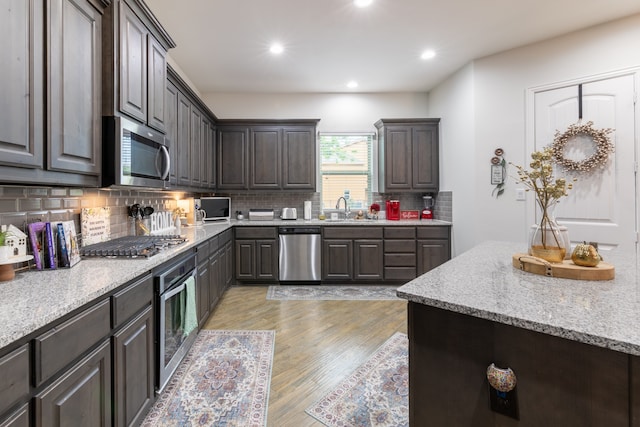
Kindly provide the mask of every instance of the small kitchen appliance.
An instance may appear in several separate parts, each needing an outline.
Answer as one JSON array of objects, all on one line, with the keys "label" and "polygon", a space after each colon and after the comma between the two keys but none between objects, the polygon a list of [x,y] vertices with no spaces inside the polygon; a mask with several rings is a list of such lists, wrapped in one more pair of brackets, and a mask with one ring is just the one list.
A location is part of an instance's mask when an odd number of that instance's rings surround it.
[{"label": "small kitchen appliance", "polygon": [[424,206],[421,212],[420,218],[423,219],[433,219],[433,215],[434,201],[433,197],[429,195],[425,195],[424,197],[423,195],[423,200]]},{"label": "small kitchen appliance", "polygon": [[281,219],[284,220],[296,220],[297,218],[297,209],[295,208],[283,208],[281,214]]},{"label": "small kitchen appliance", "polygon": [[261,220],[267,221],[275,219],[274,218],[274,210],[272,209],[250,209],[249,212],[249,219],[250,221]]},{"label": "small kitchen appliance", "polygon": [[390,201],[386,201],[386,219],[389,220],[399,220],[400,218],[400,204],[399,200],[388,200]]},{"label": "small kitchen appliance", "polygon": [[231,202],[229,197],[202,197],[200,200],[200,209],[205,212],[203,216],[202,220],[207,222],[225,220],[229,220],[231,216]]}]

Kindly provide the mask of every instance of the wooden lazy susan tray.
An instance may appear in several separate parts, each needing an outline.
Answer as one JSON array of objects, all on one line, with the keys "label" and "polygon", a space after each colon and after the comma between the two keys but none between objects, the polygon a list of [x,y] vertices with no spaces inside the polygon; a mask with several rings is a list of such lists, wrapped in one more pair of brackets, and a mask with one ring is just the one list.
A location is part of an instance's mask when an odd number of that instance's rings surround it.
[{"label": "wooden lazy susan tray", "polygon": [[512,263],[514,267],[520,270],[536,274],[552,277],[580,280],[612,280],[615,276],[615,269],[613,265],[601,261],[596,267],[585,267],[576,265],[570,260],[564,260],[563,263],[550,263],[545,260],[523,253],[517,253],[512,256]]}]

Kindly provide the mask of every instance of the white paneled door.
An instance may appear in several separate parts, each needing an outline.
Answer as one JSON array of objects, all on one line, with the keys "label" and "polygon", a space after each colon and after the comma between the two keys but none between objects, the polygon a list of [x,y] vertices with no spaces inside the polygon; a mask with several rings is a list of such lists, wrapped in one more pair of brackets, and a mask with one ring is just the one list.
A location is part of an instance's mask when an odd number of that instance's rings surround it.
[{"label": "white paneled door", "polygon": [[[554,168],[556,175],[577,179],[569,196],[562,199],[555,210],[555,216],[561,224],[567,226],[572,243],[584,241],[596,241],[601,250],[609,250],[617,247],[634,250],[637,243],[637,227],[636,223],[638,203],[636,185],[636,141],[635,136],[636,118],[634,101],[636,74],[632,73],[582,83],[582,123],[592,121],[594,129],[611,128],[615,131],[609,135],[615,145],[615,152],[610,157],[604,168],[580,173],[571,172],[558,167]],[[533,147],[529,140],[528,148],[536,151],[553,142],[556,131],[563,133],[569,125],[578,122],[580,100],[578,84],[533,91],[533,114],[532,133]],[[565,157],[577,161],[590,157],[594,153],[595,145],[588,136],[578,136],[566,145]],[[537,222],[540,215],[533,203],[529,203],[527,217]]]}]

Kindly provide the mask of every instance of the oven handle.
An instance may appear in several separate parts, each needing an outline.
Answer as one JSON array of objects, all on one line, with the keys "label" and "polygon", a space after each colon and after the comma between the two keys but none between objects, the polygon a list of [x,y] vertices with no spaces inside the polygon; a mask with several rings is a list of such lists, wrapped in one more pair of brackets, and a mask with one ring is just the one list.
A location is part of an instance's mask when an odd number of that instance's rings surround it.
[{"label": "oven handle", "polygon": [[173,296],[183,291],[186,287],[185,283],[183,283],[176,288],[166,293],[161,295],[161,298],[166,301],[167,300]]}]

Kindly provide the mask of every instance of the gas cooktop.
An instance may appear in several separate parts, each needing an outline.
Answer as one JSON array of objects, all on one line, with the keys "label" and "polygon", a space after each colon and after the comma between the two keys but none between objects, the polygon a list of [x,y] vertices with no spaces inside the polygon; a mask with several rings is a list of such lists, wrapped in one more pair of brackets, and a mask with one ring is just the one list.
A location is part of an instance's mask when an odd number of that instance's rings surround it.
[{"label": "gas cooktop", "polygon": [[178,235],[154,235],[152,236],[127,236],[86,246],[80,249],[80,255],[83,257],[114,257],[112,258],[125,257],[133,258],[140,257],[150,257],[157,254],[167,248],[184,243],[187,239]]}]

